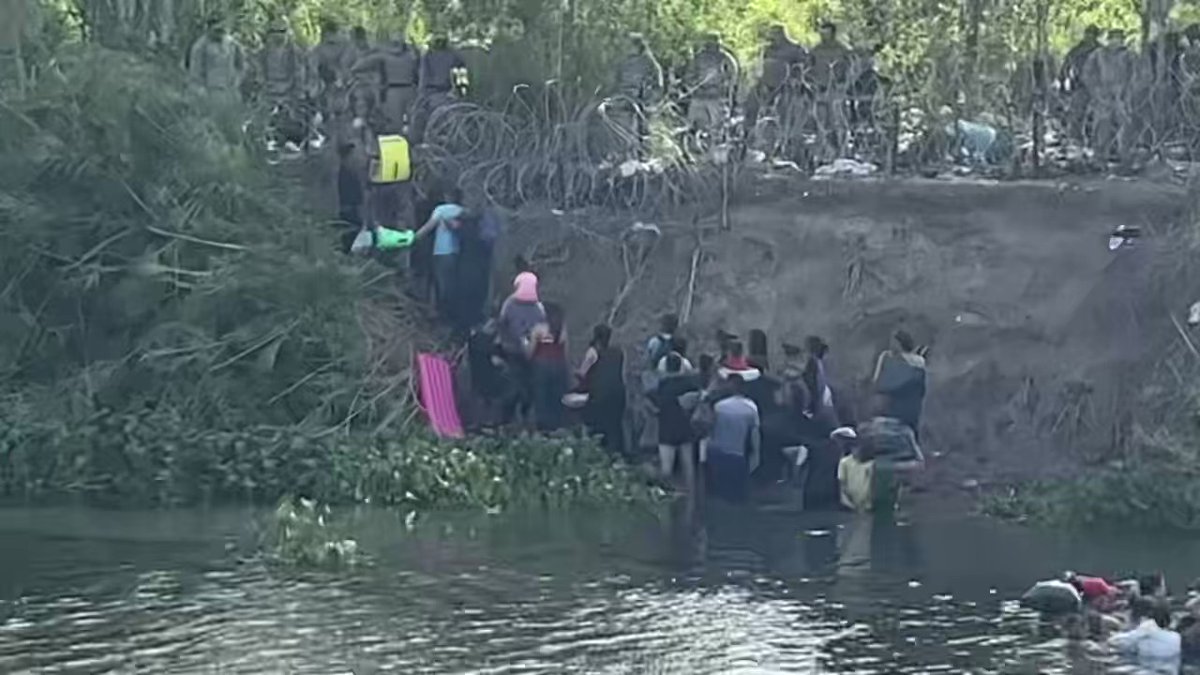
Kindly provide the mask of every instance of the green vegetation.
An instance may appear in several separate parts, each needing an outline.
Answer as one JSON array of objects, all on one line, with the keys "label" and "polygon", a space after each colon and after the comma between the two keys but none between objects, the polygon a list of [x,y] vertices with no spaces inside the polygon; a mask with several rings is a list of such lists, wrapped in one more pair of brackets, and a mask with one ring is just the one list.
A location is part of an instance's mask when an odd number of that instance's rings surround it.
[{"label": "green vegetation", "polygon": [[74,498],[120,504],[184,504],[229,499],[270,502],[294,494],[328,503],[362,502],[499,509],[518,505],[649,500],[650,489],[591,442],[565,439],[475,439],[459,444],[439,443],[417,435],[406,424],[410,339],[429,341],[435,331],[411,317],[388,275],[336,253],[333,230],[305,213],[303,197],[269,174],[244,139],[240,114],[187,92],[172,71],[120,52],[79,45],[62,48],[21,95],[0,100],[0,418],[0,498],[36,500]]},{"label": "green vegetation", "polygon": [[436,441],[420,435],[323,435],[305,433],[302,429],[256,426],[230,430],[197,426],[178,411],[141,410],[121,413],[106,411],[65,424],[57,420],[20,419],[0,440],[0,495],[31,500],[76,497],[89,501],[125,504],[176,505],[236,500],[270,503],[292,494],[332,504],[359,503],[417,508],[458,507],[496,511],[514,507],[617,503],[649,503],[657,493],[592,441],[566,437],[472,438],[456,443]]},{"label": "green vegetation", "polygon": [[279,504],[270,523],[268,555],[270,560],[283,565],[301,567],[330,568],[342,568],[360,566],[368,562],[360,551],[356,540],[343,537],[333,522],[333,512],[330,507],[310,500],[285,498]]},{"label": "green vegetation", "polygon": [[[506,94],[515,82],[541,83],[552,78],[575,85],[585,96],[610,80],[614,63],[627,49],[626,33],[643,32],[666,66],[680,66],[704,32],[718,31],[750,71],[760,45],[762,28],[780,22],[807,45],[816,42],[816,22],[826,17],[840,22],[843,39],[859,50],[882,44],[880,71],[897,82],[904,97],[915,102],[936,99],[939,104],[953,104],[965,97],[979,97],[1001,114],[1028,75],[1029,64],[1042,46],[1061,57],[1089,23],[1126,29],[1131,35],[1141,35],[1142,21],[1139,4],[1115,0],[1050,2],[1046,0],[1009,0],[997,3],[974,0],[945,4],[903,0],[659,0],[465,0],[459,2],[360,0],[209,0],[200,3],[169,0],[143,4],[168,7],[122,22],[116,9],[134,0],[42,0],[40,4],[55,15],[67,17],[74,29],[105,44],[145,50],[163,34],[167,44],[155,44],[152,50],[181,59],[187,44],[199,34],[206,16],[222,17],[247,46],[257,44],[270,17],[286,17],[301,41],[316,42],[321,17],[337,18],[343,25],[362,25],[378,37],[403,32],[420,44],[435,32],[446,33],[456,42],[490,47],[491,61],[478,81],[491,93]],[[1195,16],[1194,3],[1155,4],[1173,10],[1179,21]]]},{"label": "green vegetation", "polygon": [[1195,473],[1181,473],[1165,465],[1153,463],[1130,465],[1086,471],[1077,479],[1026,484],[1001,494],[988,495],[983,501],[984,513],[1000,518],[1048,524],[1091,528],[1102,527],[1129,527],[1194,531],[1200,531],[1200,484]]}]

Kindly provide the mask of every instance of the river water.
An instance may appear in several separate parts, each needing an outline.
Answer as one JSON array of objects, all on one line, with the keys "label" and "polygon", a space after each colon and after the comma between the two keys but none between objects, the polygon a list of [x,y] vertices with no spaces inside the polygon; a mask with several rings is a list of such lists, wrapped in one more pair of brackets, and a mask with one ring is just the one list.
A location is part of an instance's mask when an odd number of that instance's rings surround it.
[{"label": "river water", "polygon": [[274,568],[245,553],[253,550],[265,512],[245,509],[160,512],[114,512],[85,509],[0,509],[0,673],[715,673],[1101,673],[1138,671],[1065,638],[1013,602],[1032,581],[1068,569],[1116,573],[1162,568],[1176,587],[1200,574],[1200,540],[1111,535],[1084,537],[1025,529],[932,509],[896,524],[841,514],[801,514],[679,503],[664,514],[606,511],[501,515],[421,515],[407,528],[402,514],[373,510],[352,513],[352,531],[375,564],[351,573],[297,573]]}]

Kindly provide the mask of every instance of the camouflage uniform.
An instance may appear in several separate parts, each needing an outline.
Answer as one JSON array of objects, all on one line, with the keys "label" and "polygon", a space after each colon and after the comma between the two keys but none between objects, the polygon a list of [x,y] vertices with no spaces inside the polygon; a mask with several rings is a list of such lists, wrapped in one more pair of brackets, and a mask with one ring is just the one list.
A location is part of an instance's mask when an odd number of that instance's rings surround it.
[{"label": "camouflage uniform", "polygon": [[314,84],[318,91],[319,107],[328,120],[333,120],[346,116],[349,106],[348,96],[349,74],[354,52],[352,46],[342,37],[336,26],[329,24],[322,28],[321,42],[313,49],[311,69],[315,76]]},{"label": "camouflage uniform", "polygon": [[1085,66],[1090,56],[1100,47],[1098,30],[1093,26],[1086,30],[1084,39],[1069,50],[1064,59],[1059,79],[1061,87],[1068,97],[1066,116],[1068,136],[1075,140],[1082,140],[1085,136],[1085,130],[1090,98],[1088,90],[1084,83],[1083,76]]},{"label": "camouflage uniform", "polygon": [[360,69],[358,65],[374,53],[374,49],[368,42],[364,29],[356,27],[349,45],[347,58],[350,64],[348,95],[349,100],[348,107],[353,117],[369,120],[376,114],[379,93],[382,86],[382,76],[378,69]]},{"label": "camouflage uniform", "polygon": [[631,37],[633,51],[618,64],[616,79],[616,89],[620,98],[614,101],[610,109],[610,119],[625,132],[638,141],[639,149],[647,132],[644,122],[648,114],[648,108],[658,102],[663,92],[664,85],[662,68],[640,35],[635,35]]},{"label": "camouflage uniform", "polygon": [[789,39],[783,27],[778,25],[771,32],[762,56],[762,75],[746,102],[746,130],[748,134],[753,133],[762,110],[775,104],[778,117],[787,137],[792,137],[800,132],[802,125],[800,118],[802,90],[801,85],[804,70],[808,64],[809,54],[805,48]]},{"label": "camouflage uniform", "polygon": [[729,110],[738,76],[738,67],[735,59],[720,43],[717,36],[709,36],[706,42],[693,58],[687,69],[686,82],[691,98],[688,108],[688,123],[696,130],[707,132],[719,131],[729,117]]},{"label": "camouflage uniform", "polygon": [[233,98],[237,97],[241,88],[244,71],[244,55],[240,46],[232,37],[219,30],[213,30],[197,39],[189,51],[187,66],[191,80],[211,94]]},{"label": "camouflage uniform", "polygon": [[379,103],[381,116],[379,132],[386,134],[403,134],[413,104],[417,97],[417,87],[419,83],[420,54],[401,37],[397,37],[389,44],[376,50],[357,63],[354,68],[356,72],[369,72],[373,70],[379,73],[381,84]]},{"label": "camouflage uniform", "polygon": [[1139,69],[1137,56],[1124,44],[1124,35],[1118,33],[1110,36],[1109,44],[1094,51],[1089,57],[1084,67],[1083,81],[1091,95],[1091,108],[1096,127],[1093,141],[1093,148],[1099,161],[1106,162],[1115,148],[1121,161],[1126,161],[1128,154],[1128,140],[1131,124],[1131,95]]},{"label": "camouflage uniform", "polygon": [[848,146],[848,132],[846,114],[847,93],[851,58],[851,51],[836,38],[836,26],[827,23],[822,26],[822,41],[811,50],[810,68],[808,74],[808,83],[814,93],[814,115],[820,140],[823,159],[831,160],[841,156]]},{"label": "camouflage uniform", "polygon": [[448,45],[444,39],[436,39],[421,60],[420,65],[419,97],[413,124],[413,137],[419,139],[423,137],[424,129],[430,118],[436,110],[453,102],[456,96],[456,72],[465,71],[466,65],[460,54]]},{"label": "camouflage uniform", "polygon": [[1185,126],[1182,131],[1185,138],[1190,139],[1191,151],[1195,160],[1200,152],[1200,116],[1200,26],[1191,34],[1184,33],[1188,43],[1179,60],[1181,117]]},{"label": "camouflage uniform", "polygon": [[269,29],[267,42],[255,58],[257,95],[272,110],[272,134],[277,139],[299,144],[303,142],[308,132],[308,111],[304,108],[308,92],[308,59],[303,49],[294,43],[288,35],[286,25],[276,21]]}]

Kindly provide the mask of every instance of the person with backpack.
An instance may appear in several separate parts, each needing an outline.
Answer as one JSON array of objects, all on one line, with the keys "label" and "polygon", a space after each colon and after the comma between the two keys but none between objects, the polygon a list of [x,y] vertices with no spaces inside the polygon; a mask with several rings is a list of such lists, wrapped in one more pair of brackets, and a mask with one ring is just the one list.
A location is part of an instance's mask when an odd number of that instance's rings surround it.
[{"label": "person with backpack", "polygon": [[658,411],[654,404],[653,396],[662,377],[658,366],[674,348],[675,334],[679,327],[679,317],[675,314],[669,313],[661,316],[659,332],[649,338],[646,343],[645,356],[641,373],[641,392],[643,396],[638,412],[641,429],[637,437],[637,448],[642,449],[656,448],[658,444]]}]

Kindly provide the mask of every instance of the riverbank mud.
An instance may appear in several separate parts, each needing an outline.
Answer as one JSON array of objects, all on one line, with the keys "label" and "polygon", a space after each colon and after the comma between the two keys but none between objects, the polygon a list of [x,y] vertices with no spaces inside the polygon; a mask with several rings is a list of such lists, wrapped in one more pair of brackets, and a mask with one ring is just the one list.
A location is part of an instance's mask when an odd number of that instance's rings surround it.
[{"label": "riverbank mud", "polygon": [[[496,279],[502,290],[509,273],[507,262],[515,252],[532,254],[543,278],[543,298],[567,303],[574,352],[582,352],[592,323],[612,318],[618,338],[632,356],[663,311],[684,313],[693,354],[714,349],[712,336],[718,328],[742,334],[755,327],[767,331],[777,360],[780,340],[800,343],[807,334],[821,335],[833,346],[829,361],[836,387],[860,419],[870,413],[869,380],[875,357],[900,326],[932,348],[923,441],[931,457],[928,487],[973,490],[1030,479],[1063,477],[1085,464],[1110,458],[1130,441],[1139,402],[1161,350],[1178,338],[1171,314],[1183,322],[1196,285],[1180,261],[1186,252],[1183,187],[1118,181],[1064,183],[816,182],[756,176],[742,179],[723,230],[720,211],[681,214],[652,221],[662,232],[640,267],[639,254],[650,235],[629,236],[626,230],[637,218],[578,212],[524,211],[513,218]],[[1140,226],[1145,235],[1133,246],[1110,252],[1107,237],[1118,225]]]}]

